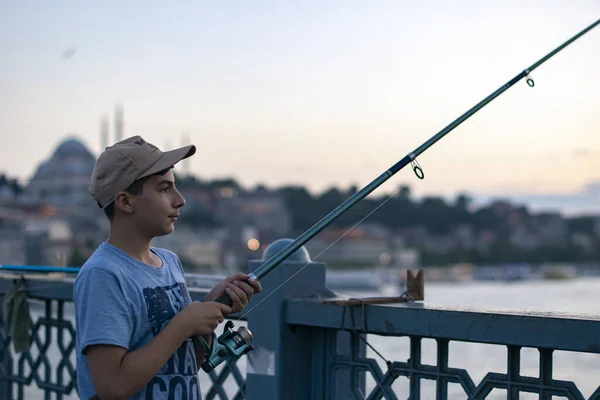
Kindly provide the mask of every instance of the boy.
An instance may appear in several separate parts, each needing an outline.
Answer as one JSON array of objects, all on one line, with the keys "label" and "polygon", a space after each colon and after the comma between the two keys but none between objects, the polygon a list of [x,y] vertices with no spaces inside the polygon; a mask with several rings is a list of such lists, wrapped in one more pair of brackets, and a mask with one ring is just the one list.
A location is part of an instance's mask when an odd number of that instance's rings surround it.
[{"label": "boy", "polygon": [[[229,277],[213,288],[203,302],[192,302],[187,290],[180,260],[173,252],[151,246],[152,238],[171,233],[185,201],[176,188],[172,168],[178,162],[193,155],[197,149],[193,145],[165,152],[135,135],[105,149],[96,162],[90,185],[90,193],[110,219],[110,234],[81,268],[74,285],[74,300],[76,323],[77,376],[79,393],[82,399],[98,398],[102,400],[119,399],[200,399],[201,395],[197,373],[205,355],[197,337],[202,336],[210,346],[211,334],[227,315],[241,310],[247,305],[252,294],[263,290],[258,282],[241,273]],[[232,299],[232,307],[213,301],[226,292]]]}]

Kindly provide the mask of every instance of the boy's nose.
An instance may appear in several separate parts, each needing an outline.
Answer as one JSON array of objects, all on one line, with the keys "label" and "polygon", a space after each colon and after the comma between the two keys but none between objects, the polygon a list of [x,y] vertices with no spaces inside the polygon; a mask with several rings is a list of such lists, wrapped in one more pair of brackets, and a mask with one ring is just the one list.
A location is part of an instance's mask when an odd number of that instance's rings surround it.
[{"label": "boy's nose", "polygon": [[186,202],[184,197],[183,197],[179,191],[177,191],[177,195],[176,195],[174,203],[176,208],[180,208],[184,206],[185,206]]}]

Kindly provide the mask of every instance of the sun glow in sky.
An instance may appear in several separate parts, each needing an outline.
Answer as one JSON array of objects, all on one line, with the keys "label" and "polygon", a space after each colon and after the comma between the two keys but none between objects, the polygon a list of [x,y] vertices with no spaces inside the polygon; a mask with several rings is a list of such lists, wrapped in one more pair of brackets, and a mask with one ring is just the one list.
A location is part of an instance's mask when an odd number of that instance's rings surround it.
[{"label": "sun glow in sky", "polygon": [[[125,136],[139,134],[164,149],[179,146],[184,132],[199,150],[190,163],[191,172],[203,178],[234,177],[244,184],[302,184],[316,191],[331,186],[364,185],[510,79],[600,17],[600,2],[591,0],[483,1],[479,0],[439,1],[273,1],[229,2],[185,1],[160,3],[108,1],[101,4],[76,1],[24,1],[0,3],[0,170],[26,180],[59,142],[71,134],[81,139],[96,153],[100,152],[100,116],[109,115],[112,127],[114,104],[124,104]],[[600,26],[545,63],[532,74],[536,84],[532,89],[522,80],[418,158],[426,173],[425,180],[419,181],[407,167],[385,185],[384,191],[392,191],[406,181],[416,193],[452,194],[464,190],[482,193],[562,193],[576,191],[600,177]]]}]

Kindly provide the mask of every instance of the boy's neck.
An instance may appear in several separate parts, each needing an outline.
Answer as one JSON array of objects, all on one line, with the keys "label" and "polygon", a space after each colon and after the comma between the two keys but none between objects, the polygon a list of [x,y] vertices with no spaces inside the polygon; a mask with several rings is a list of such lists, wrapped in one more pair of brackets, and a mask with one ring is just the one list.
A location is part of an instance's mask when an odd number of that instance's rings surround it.
[{"label": "boy's neck", "polygon": [[110,234],[106,242],[118,248],[139,261],[152,265],[156,264],[156,257],[154,257],[150,250],[152,238],[142,236],[139,232],[122,225],[117,227],[112,223],[110,230]]}]

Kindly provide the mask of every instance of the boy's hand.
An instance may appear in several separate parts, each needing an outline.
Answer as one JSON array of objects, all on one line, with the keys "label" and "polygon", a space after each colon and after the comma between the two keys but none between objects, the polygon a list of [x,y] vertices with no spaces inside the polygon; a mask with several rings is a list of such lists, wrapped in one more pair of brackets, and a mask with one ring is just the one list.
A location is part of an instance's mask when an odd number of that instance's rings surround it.
[{"label": "boy's hand", "polygon": [[232,300],[232,313],[238,312],[244,309],[249,302],[251,297],[254,293],[258,293],[262,291],[262,285],[256,280],[250,279],[250,275],[243,273],[237,273],[226,278],[215,286],[205,297],[205,301],[214,301],[222,295],[222,294],[227,293]]},{"label": "boy's hand", "polygon": [[182,316],[183,320],[182,322],[188,331],[188,336],[192,336],[209,335],[215,330],[220,323],[224,321],[225,316],[232,313],[231,307],[223,304],[212,301],[203,301],[205,302],[194,301],[186,306],[178,315]]}]

